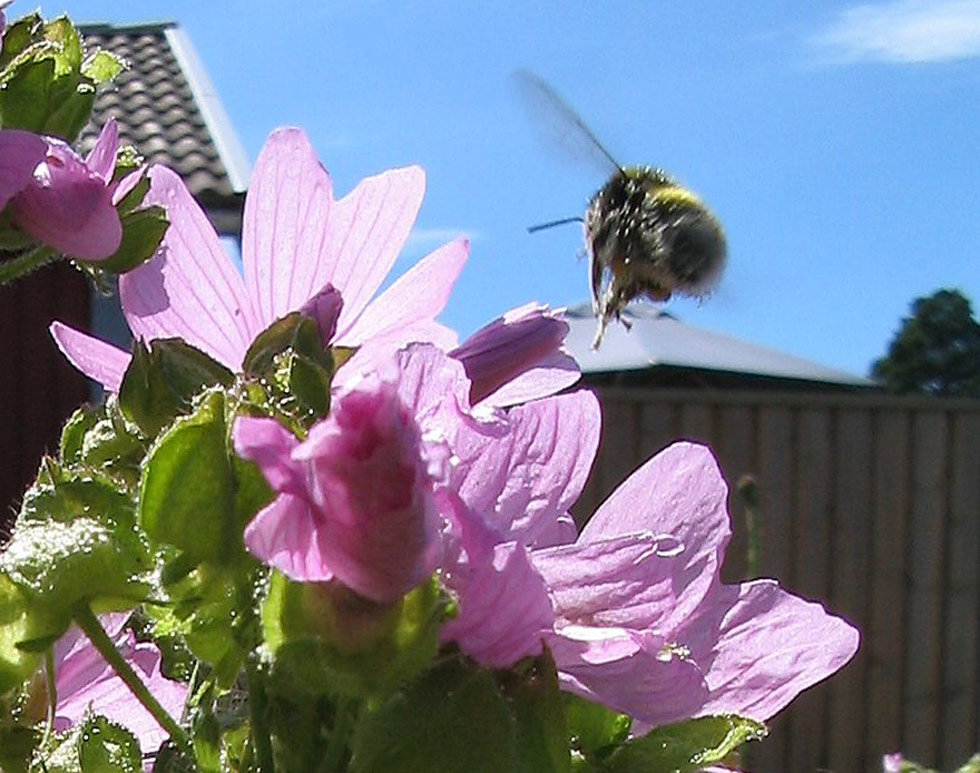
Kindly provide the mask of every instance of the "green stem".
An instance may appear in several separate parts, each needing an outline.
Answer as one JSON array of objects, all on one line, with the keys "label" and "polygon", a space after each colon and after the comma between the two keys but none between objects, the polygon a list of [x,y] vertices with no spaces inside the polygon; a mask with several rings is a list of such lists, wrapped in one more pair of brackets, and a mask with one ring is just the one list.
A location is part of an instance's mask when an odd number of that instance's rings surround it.
[{"label": "green stem", "polygon": [[357,702],[349,700],[340,700],[336,707],[336,711],[328,745],[317,773],[341,773],[345,760],[351,733],[355,723],[357,715],[356,709]]},{"label": "green stem", "polygon": [[187,734],[158,702],[140,678],[118,651],[87,604],[81,603],[73,609],[73,619],[103,658],[126,685],[136,698],[168,733],[173,741],[186,750],[192,750],[191,741]]},{"label": "green stem", "polygon": [[260,666],[250,661],[246,669],[248,688],[250,723],[250,734],[256,760],[255,770],[259,773],[274,773],[275,767],[269,729],[266,720],[266,698],[263,675]]},{"label": "green stem", "polygon": [[50,247],[40,246],[24,254],[0,262],[0,287],[7,284],[38,269],[54,258],[55,252]]}]

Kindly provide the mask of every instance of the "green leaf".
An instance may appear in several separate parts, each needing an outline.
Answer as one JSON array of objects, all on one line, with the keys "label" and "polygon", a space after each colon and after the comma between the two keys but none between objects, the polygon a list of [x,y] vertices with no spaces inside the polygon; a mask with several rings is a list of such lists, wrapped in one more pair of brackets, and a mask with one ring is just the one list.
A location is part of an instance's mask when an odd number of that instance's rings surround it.
[{"label": "green leaf", "polygon": [[54,57],[56,65],[56,77],[80,70],[82,58],[81,44],[76,30],[67,16],[62,16],[44,25],[44,38],[58,45],[58,52]]},{"label": "green leaf", "polygon": [[234,379],[233,374],[224,366],[182,340],[174,338],[154,340],[150,349],[141,341],[134,342],[131,362],[124,375],[119,394],[119,405],[124,416],[135,424],[149,437],[155,436],[178,416],[191,409],[193,398],[208,387],[219,385],[230,386]]},{"label": "green leaf", "polygon": [[502,691],[516,719],[517,739],[517,748],[520,759],[520,770],[530,773],[565,773],[571,770],[571,762],[568,740],[568,734],[555,663],[546,649],[540,657],[500,674],[499,679]]},{"label": "green leaf", "polygon": [[516,722],[490,671],[465,664],[459,660],[453,659],[428,672],[404,691],[397,694],[376,710],[362,717],[355,735],[350,770],[354,773],[429,773],[435,769],[452,773],[474,771],[519,771]]},{"label": "green leaf", "polygon": [[3,44],[0,53],[0,67],[6,67],[15,59],[41,38],[43,27],[43,20],[38,12],[33,12],[23,17],[7,27],[3,35]]},{"label": "green leaf", "polygon": [[632,722],[629,716],[615,712],[601,705],[564,692],[563,697],[564,709],[572,748],[581,752],[588,758],[601,760],[617,747],[627,740]]},{"label": "green leaf", "polygon": [[216,390],[204,395],[193,414],[178,419],[155,443],[144,463],[140,485],[138,521],[153,541],[178,548],[198,563],[208,562],[217,565],[226,565],[244,552],[236,503],[236,475],[229,457],[224,394]]},{"label": "green leaf", "polygon": [[95,97],[95,87],[81,79],[77,74],[73,73],[59,78],[52,83],[48,99],[48,114],[41,128],[42,133],[61,137],[70,143],[76,142],[82,130],[89,120],[91,115]]},{"label": "green leaf", "polygon": [[676,773],[691,773],[709,765],[724,761],[744,742],[762,739],[767,733],[765,724],[735,715],[723,715],[697,718],[671,725],[655,728],[642,737],[630,741],[611,754],[606,762],[607,769],[616,773],[644,773],[661,770]]},{"label": "green leaf", "polygon": [[2,91],[2,108],[3,124],[5,129],[21,129],[42,133],[49,111],[49,93],[54,76],[55,64],[51,57],[38,60],[30,60],[18,65]]},{"label": "green leaf", "polygon": [[[147,260],[155,254],[169,226],[165,210],[161,207],[154,206],[129,212],[121,216],[122,230],[122,239],[119,247],[113,255],[97,264],[102,271],[119,274],[129,271]],[[128,199],[135,194],[145,196],[145,190],[139,190],[141,183],[118,205],[121,211],[126,204]]]},{"label": "green leaf", "polygon": [[103,50],[98,50],[93,54],[89,55],[81,65],[81,71],[83,75],[91,80],[96,84],[101,84],[112,80],[124,70],[126,66],[123,60],[110,52]]},{"label": "green leaf", "polygon": [[129,730],[101,716],[89,715],[83,720],[81,730],[78,736],[78,756],[81,773],[140,773],[142,766],[141,752],[138,741]]}]

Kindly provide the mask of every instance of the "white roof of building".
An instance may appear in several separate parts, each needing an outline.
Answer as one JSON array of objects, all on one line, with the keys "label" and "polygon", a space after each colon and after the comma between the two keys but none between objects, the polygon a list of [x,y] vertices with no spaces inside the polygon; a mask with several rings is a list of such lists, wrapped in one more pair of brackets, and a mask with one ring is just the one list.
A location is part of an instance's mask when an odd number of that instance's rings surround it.
[{"label": "white roof of building", "polygon": [[687,325],[660,309],[649,305],[632,305],[622,315],[632,326],[629,331],[620,323],[613,321],[608,326],[600,349],[594,352],[592,345],[597,323],[588,304],[580,304],[566,309],[565,318],[571,328],[565,344],[585,373],[638,370],[659,366],[730,372],[800,380],[852,385],[872,386],[873,382],[860,376],[821,365],[805,359],[742,341],[736,338]]}]

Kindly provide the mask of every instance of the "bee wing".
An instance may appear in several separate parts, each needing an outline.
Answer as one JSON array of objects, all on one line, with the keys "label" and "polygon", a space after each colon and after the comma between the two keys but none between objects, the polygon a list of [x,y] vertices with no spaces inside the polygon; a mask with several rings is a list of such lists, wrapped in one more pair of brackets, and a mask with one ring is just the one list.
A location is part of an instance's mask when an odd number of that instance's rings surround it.
[{"label": "bee wing", "polygon": [[606,176],[622,168],[580,117],[554,90],[549,84],[532,72],[518,69],[512,77],[521,100],[540,128],[542,137],[550,148],[558,148],[567,159],[576,162],[585,162]]}]

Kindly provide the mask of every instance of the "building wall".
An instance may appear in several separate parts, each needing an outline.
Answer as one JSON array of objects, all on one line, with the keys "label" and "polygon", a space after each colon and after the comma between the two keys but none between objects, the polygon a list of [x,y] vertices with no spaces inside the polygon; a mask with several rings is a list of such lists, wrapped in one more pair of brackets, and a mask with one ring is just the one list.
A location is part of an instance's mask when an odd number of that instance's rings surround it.
[{"label": "building wall", "polygon": [[49,335],[47,327],[54,318],[86,330],[89,319],[89,292],[85,278],[67,263],[56,263],[0,290],[0,438],[0,536],[6,534],[24,490],[35,479],[40,458],[45,451],[56,452],[62,423],[89,395],[86,379],[67,363]]},{"label": "building wall", "polygon": [[[731,488],[743,474],[753,475],[759,486],[761,555],[757,575],[774,577],[795,593],[821,601],[859,626],[863,643],[857,656],[836,678],[805,693],[773,723],[771,736],[755,750],[746,768],[761,773],[831,770],[840,773],[880,770],[880,755],[898,749],[930,766],[952,770],[980,745],[980,401],[894,398],[873,393],[861,395],[598,388],[605,420],[599,455],[576,515],[583,520],[632,470],[675,439],[697,440],[712,446]],[[729,493],[734,532],[722,576],[730,583],[746,577],[745,507],[737,492]]]}]

